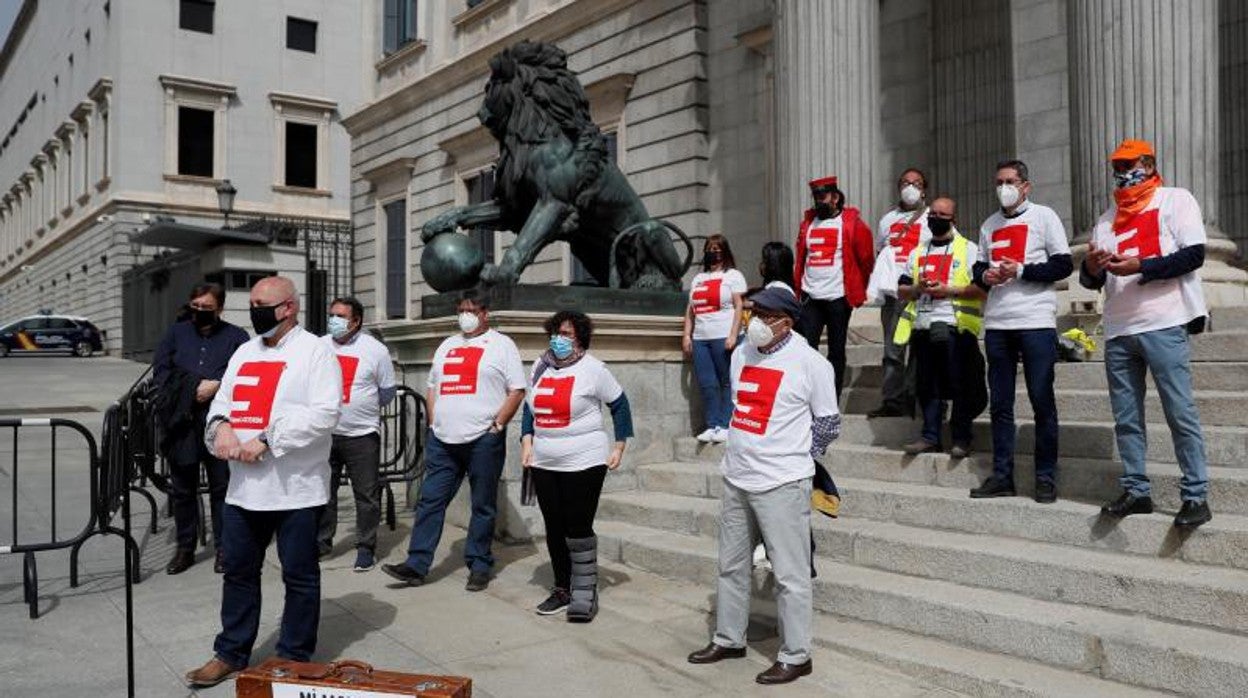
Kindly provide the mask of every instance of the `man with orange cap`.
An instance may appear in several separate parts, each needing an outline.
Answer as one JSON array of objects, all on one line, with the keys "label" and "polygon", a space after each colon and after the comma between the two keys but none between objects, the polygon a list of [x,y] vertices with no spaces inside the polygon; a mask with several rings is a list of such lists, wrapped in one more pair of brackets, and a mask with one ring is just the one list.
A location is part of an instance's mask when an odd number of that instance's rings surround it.
[{"label": "man with orange cap", "polygon": [[1122,496],[1103,507],[1103,512],[1114,517],[1153,512],[1149,479],[1145,471],[1146,443],[1144,405],[1146,372],[1152,372],[1182,473],[1180,485],[1182,505],[1173,523],[1190,529],[1212,520],[1207,502],[1208,476],[1203,435],[1191,383],[1189,335],[1203,331],[1207,313],[1198,271],[1204,261],[1206,234],[1199,205],[1188,190],[1166,186],[1156,168],[1155,151],[1148,141],[1124,139],[1110,157],[1115,182],[1114,203],[1097,221],[1079,274],[1082,286],[1104,290],[1105,363],[1118,448],[1123,463]]},{"label": "man with orange cap", "polygon": [[797,239],[794,281],[802,302],[802,313],[796,328],[816,350],[826,327],[828,336],[828,359],[833,365],[836,396],[840,399],[846,364],[845,348],[851,311],[865,302],[867,285],[875,260],[873,233],[856,208],[845,206],[845,193],[839,188],[837,177],[829,176],[809,181],[814,206],[805,211]]}]

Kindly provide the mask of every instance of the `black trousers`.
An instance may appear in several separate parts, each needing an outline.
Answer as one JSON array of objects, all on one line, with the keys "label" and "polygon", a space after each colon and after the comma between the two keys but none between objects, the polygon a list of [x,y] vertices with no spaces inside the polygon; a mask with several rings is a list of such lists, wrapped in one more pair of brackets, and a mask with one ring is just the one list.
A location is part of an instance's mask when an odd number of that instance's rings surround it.
[{"label": "black trousers", "polygon": [[844,297],[834,300],[824,300],[805,297],[797,330],[817,350],[826,326],[828,346],[827,355],[834,368],[836,392],[838,403],[842,396],[842,388],[846,366],[846,346],[848,330],[852,308]]},{"label": "black trousers", "polygon": [[540,468],[532,468],[533,481],[546,532],[546,542],[554,574],[555,586],[565,590],[570,589],[571,561],[567,538],[585,538],[594,536],[593,523],[607,470],[606,464],[580,471],[570,472],[553,471]]},{"label": "black trousers", "polygon": [[[200,482],[200,462],[170,464],[169,495],[175,523],[177,549],[194,551],[197,547],[197,537],[200,515],[198,494]],[[210,456],[205,456],[203,461],[209,488],[209,507],[214,547],[221,550],[222,544],[221,524],[222,518],[222,507],[229,484],[229,467],[227,462]]]}]

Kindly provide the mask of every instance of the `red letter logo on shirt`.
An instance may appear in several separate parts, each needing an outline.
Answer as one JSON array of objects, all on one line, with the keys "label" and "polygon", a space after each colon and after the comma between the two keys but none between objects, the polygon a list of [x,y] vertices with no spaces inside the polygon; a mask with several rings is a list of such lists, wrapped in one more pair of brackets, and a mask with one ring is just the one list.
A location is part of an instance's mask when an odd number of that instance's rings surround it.
[{"label": "red letter logo on shirt", "polygon": [[718,278],[705,280],[699,285],[694,287],[691,296],[693,303],[693,313],[698,314],[712,313],[721,309],[721,288],[723,280]]},{"label": "red letter logo on shirt", "polygon": [[841,232],[839,227],[828,227],[818,228],[813,225],[807,230],[807,246],[808,252],[806,262],[807,266],[818,267],[825,267],[834,265]]},{"label": "red letter logo on shirt", "polygon": [[892,223],[888,232],[888,244],[894,249],[894,255],[896,263],[905,264],[910,254],[918,244],[921,232],[921,225],[917,223],[907,225],[903,220]]},{"label": "red letter logo on shirt", "polygon": [[1025,262],[1028,234],[1028,226],[1024,224],[1003,227],[991,233],[991,262],[1000,262],[1008,259],[1020,263]]},{"label": "red letter logo on shirt", "polygon": [[753,366],[743,366],[738,383],[739,388],[736,394],[736,405],[731,423],[731,427],[759,435],[765,435],[778,391],[784,375],[784,371]]},{"label": "red letter logo on shirt", "polygon": [[921,277],[924,281],[934,281],[947,285],[953,258],[951,254],[930,254],[921,256],[919,260],[919,266]]},{"label": "red letter logo on shirt", "polygon": [[276,391],[286,364],[280,361],[270,362],[257,361],[244,363],[239,369],[233,389],[232,400],[234,407],[230,414],[230,422],[233,427],[243,429],[263,430],[268,427]]},{"label": "red letter logo on shirt", "polygon": [[336,356],[340,365],[343,383],[342,396],[342,404],[346,405],[350,403],[351,395],[354,379],[360,360],[358,357],[340,354]]},{"label": "red letter logo on shirt", "polygon": [[1159,209],[1151,209],[1136,215],[1120,228],[1114,227],[1118,255],[1145,259],[1161,256],[1159,221]]},{"label": "red letter logo on shirt", "polygon": [[567,427],[571,422],[571,405],[575,376],[561,377],[543,377],[536,388],[533,401],[533,408],[536,426],[549,429]]},{"label": "red letter logo on shirt", "polygon": [[440,386],[440,395],[465,394],[475,394],[477,388],[479,364],[485,351],[483,347],[467,346],[452,349],[447,353],[442,370],[444,378]]}]

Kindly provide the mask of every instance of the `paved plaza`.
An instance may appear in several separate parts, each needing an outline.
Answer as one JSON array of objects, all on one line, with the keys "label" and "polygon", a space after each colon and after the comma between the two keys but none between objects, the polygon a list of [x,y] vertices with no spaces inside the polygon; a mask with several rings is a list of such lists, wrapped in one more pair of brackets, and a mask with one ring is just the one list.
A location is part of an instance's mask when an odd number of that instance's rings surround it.
[{"label": "paved plaza", "polygon": [[[789,696],[950,696],[955,695],[852,657],[816,649],[814,675],[787,687],[767,688],[754,685],[752,676],[768,666],[778,644],[766,610],[752,629],[750,658],[707,667],[686,664],[684,656],[708,639],[714,590],[609,563],[603,568],[602,612],[591,625],[575,625],[531,612],[551,579],[541,542],[498,547],[498,575],[487,591],[473,594],[463,590],[466,573],[461,564],[464,531],[448,527],[427,587],[396,589],[382,572],[352,573],[349,542],[339,539],[333,558],[323,564],[323,601],[317,661],[358,658],[385,669],[470,676],[477,696],[547,696],[557,678],[563,696],[706,696],[782,694]],[[83,549],[81,586],[70,588],[67,550],[39,554],[39,619],[30,620],[22,600],[20,555],[0,555],[0,694],[74,698],[87,695],[116,696],[125,694],[124,596],[121,545],[117,537],[94,538]],[[198,564],[176,578],[162,573],[172,550],[172,520],[161,516],[157,534],[146,532],[148,504],[136,497],[134,523],[142,554],[142,582],[134,587],[137,696],[233,696],[233,681],[195,694],[181,684],[182,673],[208,659],[218,624],[220,582],[203,550]],[[98,434],[103,409],[143,371],[142,365],[110,358],[29,357],[0,360],[4,416],[62,416],[80,421]],[[38,465],[47,455],[46,433],[20,445],[19,534],[46,532],[50,511],[48,484]],[[281,603],[280,571],[272,548],[265,574],[265,607],[255,662],[273,654]],[[57,514],[67,531],[83,509],[73,503],[85,501],[86,483],[70,481],[76,447],[67,437],[57,448],[65,453]],[[11,542],[11,434],[0,435],[0,545]],[[382,530],[378,552],[381,559],[401,560],[411,520],[406,511],[396,531]],[[350,531],[350,497],[346,495],[342,515]]]}]

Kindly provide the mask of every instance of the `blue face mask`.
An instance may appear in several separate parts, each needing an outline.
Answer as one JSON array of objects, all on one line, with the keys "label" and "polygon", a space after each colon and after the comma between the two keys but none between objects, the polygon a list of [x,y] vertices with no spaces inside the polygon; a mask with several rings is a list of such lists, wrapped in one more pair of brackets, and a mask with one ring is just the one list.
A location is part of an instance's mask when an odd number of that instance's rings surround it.
[{"label": "blue face mask", "polygon": [[1145,171],[1141,166],[1125,172],[1114,172],[1115,181],[1118,188],[1126,188],[1134,186],[1143,182],[1148,177]]},{"label": "blue face mask", "polygon": [[342,317],[330,315],[327,320],[327,328],[330,335],[336,339],[341,339],[349,333],[349,321]]},{"label": "blue face mask", "polygon": [[550,339],[550,348],[555,357],[561,359],[566,358],[572,354],[574,350],[574,344],[571,339],[560,335],[552,335]]}]

